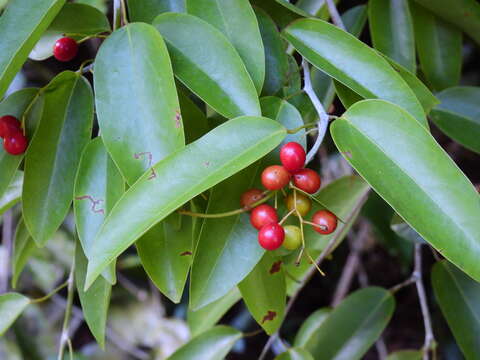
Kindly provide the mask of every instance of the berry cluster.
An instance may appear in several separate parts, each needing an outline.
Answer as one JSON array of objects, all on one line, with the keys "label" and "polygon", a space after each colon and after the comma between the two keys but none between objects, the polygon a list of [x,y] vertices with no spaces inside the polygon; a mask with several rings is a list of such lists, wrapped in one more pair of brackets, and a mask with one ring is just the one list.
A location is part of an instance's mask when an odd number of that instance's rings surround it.
[{"label": "berry cluster", "polygon": [[54,45],[53,52],[55,58],[59,61],[63,62],[67,62],[73,59],[77,55],[78,51],[78,43],[73,39],[69,37],[64,37],[57,40]]},{"label": "berry cluster", "polygon": [[21,128],[21,124],[18,119],[13,116],[7,115],[0,117],[0,138],[4,138],[3,145],[6,152],[12,155],[19,155],[24,153],[28,145],[28,140],[24,135]]},{"label": "berry cluster", "polygon": [[[280,158],[282,165],[273,165],[264,169],[261,175],[261,183],[267,190],[274,191],[282,190],[285,195],[285,204],[288,211],[285,217],[280,222],[275,208],[265,203],[254,206],[265,197],[265,193],[258,189],[251,189],[242,194],[240,203],[243,208],[251,210],[250,219],[252,226],[259,230],[258,237],[259,244],[266,250],[274,250],[282,246],[288,250],[294,250],[303,245],[303,236],[302,229],[294,225],[281,226],[283,222],[292,214],[297,215],[300,221],[311,225],[320,234],[329,234],[336,230],[337,224],[337,217],[331,212],[327,210],[316,211],[311,222],[304,221],[303,217],[309,213],[312,207],[310,196],[318,191],[321,185],[321,179],[315,171],[305,168],[306,153],[301,145],[295,142],[289,142],[280,149]],[[289,195],[282,189],[290,183],[293,190]]]}]

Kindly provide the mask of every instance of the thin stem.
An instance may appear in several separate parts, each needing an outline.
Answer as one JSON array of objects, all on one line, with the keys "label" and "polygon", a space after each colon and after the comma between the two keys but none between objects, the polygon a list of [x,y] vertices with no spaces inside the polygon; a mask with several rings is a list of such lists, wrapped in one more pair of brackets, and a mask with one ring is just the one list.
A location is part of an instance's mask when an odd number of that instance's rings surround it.
[{"label": "thin stem", "polygon": [[219,218],[237,215],[249,211],[253,208],[267,201],[277,193],[275,192],[270,192],[264,197],[251,205],[247,207],[242,208],[226,212],[220,213],[209,214],[205,213],[197,213],[185,210],[179,210],[178,213],[184,215],[195,217],[204,218]]},{"label": "thin stem", "polygon": [[326,226],[317,224],[309,221],[303,220],[302,223],[310,225],[320,229],[320,230],[325,231],[329,229]]},{"label": "thin stem", "polygon": [[127,13],[125,4],[125,0],[120,0],[121,4],[121,11],[122,15],[123,25],[127,25],[128,24]]},{"label": "thin stem", "polygon": [[75,256],[72,261],[72,265],[71,267],[69,276],[67,281],[68,285],[67,301],[66,304],[65,313],[60,340],[58,355],[57,359],[62,360],[64,355],[65,346],[69,340],[69,326],[70,316],[72,311],[74,292],[74,278],[75,260]]},{"label": "thin stem", "polygon": [[45,301],[49,299],[63,289],[69,285],[69,281],[67,278],[67,281],[66,281],[53,290],[51,292],[44,296],[36,299],[31,300],[30,303],[33,304],[40,303]]},{"label": "thin stem", "polygon": [[302,126],[300,126],[296,128],[287,130],[287,133],[290,134],[294,134],[303,129],[309,128],[311,127],[315,127],[317,125],[316,121],[315,123],[309,123]]},{"label": "thin stem", "polygon": [[11,209],[10,209],[5,212],[3,217],[2,236],[2,243],[6,252],[5,257],[5,261],[3,264],[2,269],[0,269],[0,294],[6,293],[9,287],[10,267],[10,261],[12,253],[13,239],[14,234],[13,229],[13,213]]},{"label": "thin stem", "polygon": [[288,101],[290,99],[303,93],[305,91],[302,89],[299,90],[285,97],[284,96],[284,100]]},{"label": "thin stem", "polygon": [[288,217],[296,211],[295,207],[294,209],[293,209],[290,211],[280,220],[279,225],[282,225],[288,218]]},{"label": "thin stem", "polygon": [[78,73],[82,74],[87,72],[89,70],[85,70],[84,72],[84,67],[89,63],[93,63],[94,60],[92,59],[88,59],[83,62],[82,63],[77,71],[77,73]]},{"label": "thin stem", "polygon": [[113,0],[113,30],[114,30],[118,29],[121,25],[121,0]]},{"label": "thin stem", "polygon": [[415,266],[414,275],[415,273],[417,291],[419,298],[422,314],[424,322],[425,332],[425,339],[423,351],[423,360],[429,360],[429,354],[431,350],[434,350],[435,342],[432,326],[430,314],[427,300],[426,293],[422,279],[422,244],[417,243],[415,246]]},{"label": "thin stem", "polygon": [[308,164],[315,156],[322,142],[327,130],[328,126],[329,117],[314,90],[311,82],[310,71],[307,61],[304,58],[302,61],[302,65],[304,76],[304,90],[310,99],[319,116],[318,127],[318,134],[315,142],[311,149],[308,153],[306,159],[306,164]]},{"label": "thin stem", "polygon": [[338,27],[345,31],[346,31],[346,28],[340,16],[333,0],[326,0],[327,6],[331,17],[334,24]]}]

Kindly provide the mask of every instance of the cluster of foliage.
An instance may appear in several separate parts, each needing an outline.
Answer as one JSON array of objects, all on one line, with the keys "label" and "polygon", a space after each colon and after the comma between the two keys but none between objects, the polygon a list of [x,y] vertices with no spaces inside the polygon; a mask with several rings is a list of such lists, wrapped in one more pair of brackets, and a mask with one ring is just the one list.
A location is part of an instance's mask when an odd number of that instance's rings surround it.
[{"label": "cluster of foliage", "polygon": [[[58,358],[80,356],[71,339],[74,319],[83,318],[99,346],[104,349],[109,316],[120,311],[109,310],[112,290],[117,288],[117,269],[142,266],[153,286],[172,302],[188,301],[188,335],[167,354],[171,360],[190,359],[215,360],[225,358],[239,340],[250,335],[233,327],[215,325],[241,298],[260,328],[271,337],[260,356],[264,358],[298,295],[313,275],[322,274],[322,264],[351,232],[360,240],[366,220],[358,215],[373,198],[379,205],[368,219],[375,229],[394,239],[387,246],[414,268],[412,275],[394,288],[366,287],[356,291],[330,308],[322,308],[307,317],[293,341],[276,354],[278,359],[361,359],[380,338],[395,311],[395,294],[409,284],[416,284],[426,332],[424,348],[394,352],[387,359],[428,359],[437,353],[422,275],[421,246],[430,246],[437,260],[431,271],[434,295],[464,357],[478,360],[480,321],[480,198],[474,186],[433,137],[430,120],[441,132],[474,153],[480,153],[480,87],[461,86],[464,43],[471,48],[480,44],[480,4],[474,0],[371,0],[338,13],[333,0],[116,0],[112,1],[12,0],[5,2],[0,19],[0,133],[0,213],[3,222],[0,288],[0,336],[0,355],[10,347],[20,347],[24,357],[27,342],[21,320],[57,300],[65,308],[57,349]],[[23,65],[48,61],[79,62],[74,68],[48,78],[48,83],[38,88],[17,86]],[[134,358],[164,357],[148,329],[139,328],[140,335],[153,354],[137,348],[125,350]],[[356,172],[356,176],[339,172],[320,189],[319,175],[346,161]],[[63,264],[60,274],[45,272],[54,260]],[[82,47],[93,46],[95,55],[83,58]],[[28,270],[35,275],[33,283],[24,275]],[[325,135],[330,146],[319,148]]]}]

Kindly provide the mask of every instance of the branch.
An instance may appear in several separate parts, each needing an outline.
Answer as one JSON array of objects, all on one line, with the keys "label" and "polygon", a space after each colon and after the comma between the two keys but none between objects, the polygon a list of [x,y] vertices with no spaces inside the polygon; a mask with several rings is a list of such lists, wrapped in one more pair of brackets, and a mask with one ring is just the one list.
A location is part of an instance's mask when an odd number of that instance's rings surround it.
[{"label": "branch", "polygon": [[328,126],[329,117],[320,101],[315,92],[312,85],[311,80],[310,70],[307,62],[303,57],[302,61],[302,65],[304,76],[304,90],[307,95],[310,99],[315,109],[319,116],[319,120],[317,124],[318,129],[318,133],[317,138],[313,146],[307,155],[306,160],[307,165],[315,156],[318,151],[326,133]]},{"label": "branch", "polygon": [[326,0],[327,6],[331,17],[334,24],[341,29],[345,31],[346,31],[346,28],[344,24],[333,1],[334,0]]},{"label": "branch", "polygon": [[13,236],[13,213],[11,209],[4,213],[3,219],[2,236],[2,244],[5,251],[5,260],[3,264],[2,268],[0,268],[0,294],[7,293],[9,286],[10,264],[10,260],[12,252]]},{"label": "branch", "polygon": [[66,306],[65,313],[60,340],[58,355],[57,360],[63,360],[64,356],[65,345],[69,344],[69,350],[71,347],[69,335],[69,326],[70,316],[72,311],[74,292],[74,278],[75,260],[75,256],[72,261],[72,265],[70,271],[68,279],[68,290]]}]

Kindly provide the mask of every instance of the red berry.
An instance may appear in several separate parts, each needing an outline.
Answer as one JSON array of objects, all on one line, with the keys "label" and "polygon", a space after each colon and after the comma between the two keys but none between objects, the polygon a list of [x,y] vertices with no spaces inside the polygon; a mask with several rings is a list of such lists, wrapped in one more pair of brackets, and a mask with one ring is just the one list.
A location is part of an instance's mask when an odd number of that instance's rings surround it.
[{"label": "red berry", "polygon": [[59,39],[55,42],[53,53],[55,58],[60,61],[65,62],[72,60],[76,56],[78,52],[78,46],[77,42],[73,39],[68,37],[64,37]]},{"label": "red berry", "polygon": [[299,143],[295,142],[290,142],[284,145],[283,145],[280,151],[280,158],[281,162],[285,169],[291,173],[295,173],[304,167],[306,158],[306,154],[304,149]]},{"label": "red berry", "polygon": [[264,196],[263,192],[261,190],[257,189],[252,189],[248,190],[242,194],[240,202],[242,208],[250,208],[251,205],[257,202],[263,198]]},{"label": "red berry", "polygon": [[21,128],[21,124],[18,119],[13,116],[7,115],[0,117],[0,138],[4,138],[8,136],[10,134],[20,130]]},{"label": "red berry", "polygon": [[260,246],[267,250],[274,250],[279,248],[282,244],[285,238],[285,232],[282,226],[277,223],[273,223],[265,225],[261,228],[258,234],[258,239]]},{"label": "red berry", "polygon": [[275,209],[271,206],[266,204],[262,204],[254,208],[251,213],[250,217],[250,221],[253,227],[257,229],[261,228],[265,225],[278,222],[278,217]]},{"label": "red berry", "polygon": [[321,234],[325,235],[334,232],[337,226],[337,217],[331,212],[327,210],[320,210],[315,213],[312,218],[312,222],[319,226],[313,226],[315,231]]},{"label": "red berry", "polygon": [[321,180],[319,175],[314,171],[310,169],[302,169],[293,175],[293,181],[295,186],[304,191],[310,194],[316,193],[321,185]]},{"label": "red berry", "polygon": [[4,139],[4,141],[3,146],[6,152],[12,155],[16,155],[23,154],[28,146],[28,142],[26,138],[21,131],[18,131],[11,134]]},{"label": "red berry", "polygon": [[282,188],[287,185],[290,180],[291,175],[289,173],[283,166],[278,165],[274,165],[268,167],[264,169],[261,175],[261,181],[264,187],[269,190],[278,190]]}]

